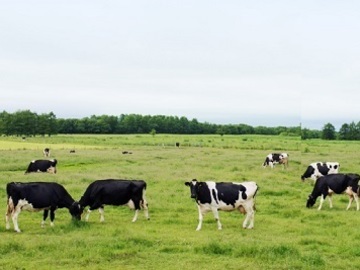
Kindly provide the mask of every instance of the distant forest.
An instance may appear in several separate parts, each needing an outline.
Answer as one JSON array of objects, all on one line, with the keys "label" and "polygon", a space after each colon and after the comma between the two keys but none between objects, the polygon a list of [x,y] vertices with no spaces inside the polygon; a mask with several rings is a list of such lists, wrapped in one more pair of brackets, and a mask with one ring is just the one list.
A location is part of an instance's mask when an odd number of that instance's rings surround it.
[{"label": "distant forest", "polygon": [[343,124],[339,132],[336,132],[335,127],[330,123],[325,124],[322,130],[301,129],[301,125],[293,127],[288,127],[282,126],[274,127],[258,126],[254,127],[246,124],[222,124],[201,123],[196,119],[189,120],[185,117],[158,115],[121,114],[120,116],[110,116],[106,115],[85,117],[80,119],[67,119],[57,118],[53,112],[41,114],[38,114],[29,110],[22,110],[14,113],[8,113],[4,110],[0,115],[0,134],[7,136],[28,136],[66,134],[158,134],[216,134],[223,135],[230,134],[234,135],[241,134],[276,135],[298,136],[304,139],[308,139],[317,138],[331,140],[360,140],[360,122],[357,123]]}]

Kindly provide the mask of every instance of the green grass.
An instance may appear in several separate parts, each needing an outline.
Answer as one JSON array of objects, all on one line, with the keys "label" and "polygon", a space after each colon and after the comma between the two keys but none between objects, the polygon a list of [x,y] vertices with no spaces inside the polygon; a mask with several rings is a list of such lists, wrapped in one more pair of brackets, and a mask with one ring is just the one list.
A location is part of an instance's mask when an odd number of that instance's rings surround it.
[{"label": "green grass", "polygon": [[[0,269],[244,269],[355,269],[360,267],[360,231],[357,226],[360,222],[360,213],[355,212],[355,205],[346,212],[347,200],[346,195],[338,195],[333,198],[334,209],[329,209],[327,201],[320,212],[316,210],[317,203],[311,210],[305,207],[307,197],[313,186],[311,181],[301,182],[300,177],[309,163],[316,161],[340,161],[342,172],[359,172],[360,161],[357,157],[360,147],[358,142],[323,141],[319,140],[303,141],[299,138],[279,136],[158,135],[67,136],[63,135],[22,139],[17,137],[1,137],[0,142],[0,196],[3,202],[0,206],[0,212],[5,213],[6,199],[5,184],[10,181],[54,181],[63,184],[75,199],[79,199],[88,184],[95,180],[109,178],[144,179],[148,184],[147,196],[151,219],[146,221],[141,211],[137,222],[131,223],[134,212],[125,207],[105,206],[105,222],[100,225],[98,211],[91,213],[89,222],[71,222],[67,209],[57,209],[55,227],[50,227],[48,222],[44,229],[40,227],[42,213],[22,212],[19,217],[20,234],[5,230],[5,221],[0,230]],[[197,209],[184,182],[195,178],[202,180],[231,181],[255,180],[260,187],[256,202],[255,229],[245,230],[241,228],[244,217],[237,212],[219,212],[224,229],[219,232],[211,213],[206,214],[201,232],[196,232],[197,220]],[[23,174],[30,160],[42,158],[43,147],[50,147],[54,158],[58,159],[58,171],[57,175],[43,174]],[[263,169],[261,165],[267,154],[274,151],[287,151],[290,155],[289,169],[283,170],[279,167]],[[121,154],[124,150],[133,152],[128,155]],[[175,148],[175,142],[181,142],[180,148]],[[69,149],[76,149],[76,154],[70,154]]]}]

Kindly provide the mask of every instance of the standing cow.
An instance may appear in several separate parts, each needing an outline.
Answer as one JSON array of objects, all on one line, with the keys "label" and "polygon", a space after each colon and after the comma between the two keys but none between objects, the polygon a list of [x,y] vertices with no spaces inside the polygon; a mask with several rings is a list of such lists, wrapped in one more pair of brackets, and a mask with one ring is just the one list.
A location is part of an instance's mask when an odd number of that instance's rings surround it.
[{"label": "standing cow", "polygon": [[113,205],[117,206],[122,205],[128,205],[131,209],[135,209],[135,215],[132,220],[133,223],[137,220],[139,209],[144,208],[145,216],[149,220],[148,205],[145,197],[146,187],[146,182],[142,180],[131,180],[109,179],[103,180],[96,180],[89,185],[79,202],[82,210],[86,207],[89,206],[85,220],[88,221],[91,211],[95,209],[99,209],[100,217],[100,222],[104,222],[104,205]]},{"label": "standing cow", "polygon": [[25,174],[33,172],[45,172],[52,173],[56,174],[57,170],[56,168],[57,162],[56,158],[52,160],[35,160],[31,161],[26,171],[25,170]]},{"label": "standing cow", "polygon": [[318,210],[321,210],[323,202],[328,195],[331,209],[333,207],[331,195],[334,193],[338,194],[345,193],[349,196],[349,203],[346,209],[347,210],[349,209],[354,198],[357,206],[357,211],[359,211],[359,203],[358,199],[359,187],[358,183],[360,179],[360,176],[357,174],[328,174],[330,175],[323,176],[317,179],[315,185],[311,194],[309,195],[306,206],[309,208],[315,204],[317,197],[321,196],[320,204],[319,205]]},{"label": "standing cow", "polygon": [[315,181],[319,177],[331,174],[335,174],[339,173],[340,166],[339,162],[314,162],[309,165],[304,173],[301,177],[302,181],[303,181],[307,178],[311,178]]},{"label": "standing cow", "polygon": [[229,182],[212,182],[214,181],[198,182],[195,178],[190,182],[185,182],[185,185],[190,187],[191,197],[195,199],[198,207],[199,221],[196,231],[201,230],[204,214],[209,211],[212,211],[219,230],[223,229],[221,224],[218,211],[220,210],[231,211],[238,209],[242,213],[246,214],[246,217],[242,225],[245,228],[251,229],[254,227],[255,205],[255,198],[258,188],[257,184],[254,182],[245,182],[241,183]]},{"label": "standing cow", "polygon": [[30,182],[26,183],[16,182],[12,182],[7,184],[6,188],[7,194],[6,228],[6,229],[10,229],[10,217],[11,217],[14,225],[14,229],[16,232],[20,232],[18,224],[18,216],[22,210],[25,210],[33,212],[44,210],[41,226],[44,226],[45,221],[47,218],[50,210],[50,214],[51,226],[54,226],[55,212],[58,208],[68,208],[73,218],[80,220],[81,214],[80,206],[71,196],[62,185],[52,182]]},{"label": "standing cow", "polygon": [[283,165],[283,169],[287,167],[288,167],[288,162],[289,154],[285,153],[271,153],[266,157],[264,162],[263,165],[264,168],[268,166],[272,167],[273,169],[276,164],[281,164]]},{"label": "standing cow", "polygon": [[46,157],[50,157],[50,148],[44,148],[43,153],[45,158]]}]

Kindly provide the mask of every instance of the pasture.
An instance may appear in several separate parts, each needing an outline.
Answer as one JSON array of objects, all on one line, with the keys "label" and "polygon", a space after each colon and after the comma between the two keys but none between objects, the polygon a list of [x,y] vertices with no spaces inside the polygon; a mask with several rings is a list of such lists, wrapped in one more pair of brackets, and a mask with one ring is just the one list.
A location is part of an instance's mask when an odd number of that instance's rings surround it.
[{"label": "pasture", "polygon": [[[281,136],[166,135],[146,135],[89,135],[41,137],[23,139],[16,137],[1,137],[0,142],[0,212],[5,214],[6,204],[5,183],[12,181],[54,181],[64,185],[75,200],[79,200],[89,183],[98,179],[114,178],[127,179],[144,179],[148,185],[146,196],[149,204],[150,221],[146,220],[142,210],[136,223],[130,223],[134,212],[126,207],[105,206],[105,222],[100,224],[98,211],[93,211],[88,222],[72,222],[67,209],[58,209],[56,213],[55,226],[50,228],[48,219],[45,229],[40,227],[42,213],[22,212],[19,216],[20,233],[5,229],[5,219],[0,229],[0,269],[246,269],[360,269],[360,213],[355,211],[355,203],[349,211],[345,211],[349,199],[344,195],[335,195],[333,199],[334,209],[329,209],[327,200],[321,211],[317,211],[318,201],[311,210],[305,207],[308,194],[312,191],[313,184],[311,180],[301,182],[300,177],[310,163],[316,161],[338,161],[341,165],[341,172],[360,173],[360,161],[358,157],[360,142],[323,141],[319,140],[302,141],[298,138]],[[219,212],[223,230],[218,232],[212,213],[205,215],[202,231],[195,231],[198,221],[197,208],[184,182],[194,178],[199,180],[232,181],[254,180],[260,187],[256,200],[255,228],[251,230],[243,230],[241,226],[244,216],[237,212]],[[54,175],[43,173],[23,174],[30,160],[43,158],[42,151],[45,147],[51,148],[51,157],[58,160],[58,173]],[[266,155],[272,152],[286,152],[290,154],[288,169],[284,170],[278,165],[273,169],[261,167]],[[175,142],[180,142],[180,147],[175,147]],[[122,154],[126,150],[133,154]],[[68,152],[75,148],[75,153]]]}]

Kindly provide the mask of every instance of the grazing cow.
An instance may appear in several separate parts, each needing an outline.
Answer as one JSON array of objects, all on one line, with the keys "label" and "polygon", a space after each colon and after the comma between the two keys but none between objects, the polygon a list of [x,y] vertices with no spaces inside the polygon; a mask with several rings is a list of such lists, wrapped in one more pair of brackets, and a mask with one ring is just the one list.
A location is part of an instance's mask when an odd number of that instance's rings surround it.
[{"label": "grazing cow", "polygon": [[347,210],[349,209],[354,198],[357,206],[357,211],[359,211],[359,205],[358,196],[359,188],[358,184],[360,177],[358,174],[328,174],[330,175],[323,176],[317,179],[315,185],[311,194],[309,195],[306,206],[309,208],[315,204],[317,197],[321,196],[320,204],[319,205],[318,210],[321,210],[323,203],[327,195],[329,198],[330,208],[333,208],[331,196],[334,193],[338,194],[345,193],[349,196],[349,203],[346,209]]},{"label": "grazing cow", "polygon": [[178,142],[176,142],[175,145],[178,149],[180,147],[180,143]]},{"label": "grazing cow", "polygon": [[89,185],[79,202],[83,211],[85,207],[89,206],[85,220],[88,221],[90,212],[95,209],[99,209],[100,217],[100,222],[104,222],[104,205],[128,205],[131,209],[135,209],[135,215],[132,220],[133,223],[137,220],[139,209],[144,208],[145,216],[149,220],[148,205],[145,196],[146,188],[147,186],[145,181],[141,180],[129,180],[109,179],[104,180],[96,180]]},{"label": "grazing cow", "polygon": [[10,229],[10,218],[11,216],[15,232],[20,232],[18,224],[18,216],[22,210],[25,210],[35,212],[44,210],[41,226],[43,227],[50,209],[50,214],[51,226],[54,226],[55,212],[57,208],[68,208],[70,213],[74,219],[80,220],[81,216],[81,211],[80,206],[71,196],[62,185],[52,182],[30,182],[26,183],[12,182],[7,184],[6,188],[7,194],[6,228],[6,229]]},{"label": "grazing cow", "polygon": [[75,153],[75,149],[72,149],[68,152],[71,153]]},{"label": "grazing cow", "polygon": [[198,182],[195,178],[190,182],[185,182],[185,185],[190,187],[191,194],[191,198],[194,198],[198,206],[199,222],[196,230],[199,231],[202,226],[203,217],[206,212],[212,211],[219,230],[223,229],[221,224],[218,211],[220,210],[231,211],[238,209],[242,213],[247,215],[242,225],[245,228],[252,229],[254,226],[255,204],[255,196],[259,186],[254,182],[245,182],[241,183],[229,182],[212,182],[214,181]]},{"label": "grazing cow", "polygon": [[56,170],[57,160],[55,159],[51,160],[35,160],[31,161],[26,171],[25,170],[25,174],[33,172],[42,172],[55,173],[58,171]]},{"label": "grazing cow", "polygon": [[44,157],[50,157],[50,149],[49,148],[45,148],[43,151]]},{"label": "grazing cow", "polygon": [[263,164],[263,166],[264,168],[268,166],[269,166],[272,168],[274,168],[275,164],[283,164],[283,169],[287,167],[288,165],[288,161],[289,155],[286,153],[270,153],[266,158]]},{"label": "grazing cow", "polygon": [[303,181],[307,178],[312,178],[315,182],[317,178],[330,174],[334,174],[339,173],[340,165],[338,162],[314,162],[316,163],[311,163],[307,168],[305,172],[301,177],[302,181]]}]

